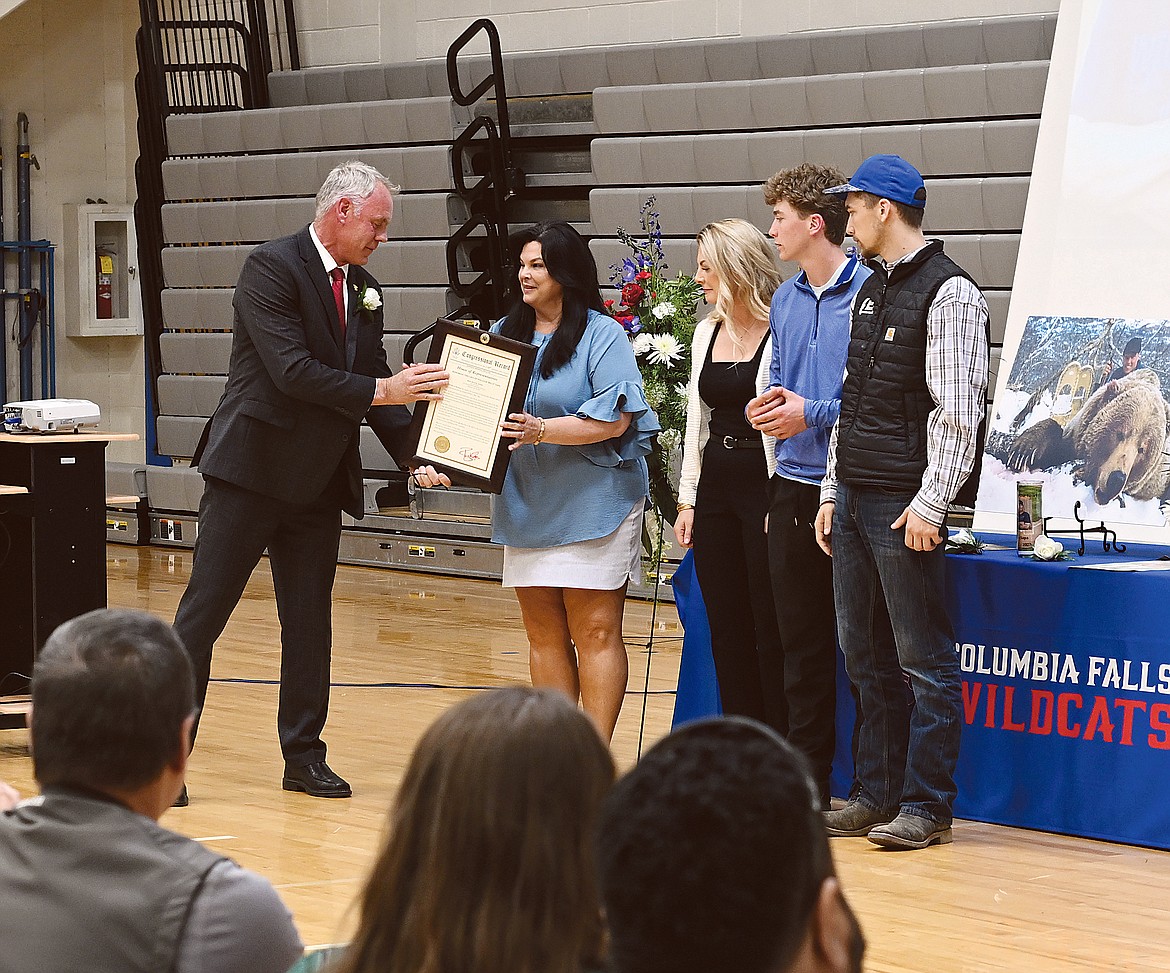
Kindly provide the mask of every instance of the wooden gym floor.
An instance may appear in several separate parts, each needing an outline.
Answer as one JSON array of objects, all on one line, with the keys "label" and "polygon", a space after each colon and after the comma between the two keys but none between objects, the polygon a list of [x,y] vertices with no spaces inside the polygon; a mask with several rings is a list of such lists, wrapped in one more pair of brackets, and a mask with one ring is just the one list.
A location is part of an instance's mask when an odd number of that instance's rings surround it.
[{"label": "wooden gym floor", "polygon": [[[266,560],[259,566],[217,650],[207,708],[188,778],[192,805],[166,814],[165,825],[203,841],[269,878],[282,894],[309,946],[345,941],[354,927],[353,901],[385,827],[386,812],[414,743],[436,714],[478,688],[527,681],[526,647],[516,602],[497,583],[341,566],[335,588],[333,694],[327,737],[330,764],[354,785],[352,800],[318,800],[280,790],[282,765],[274,732],[279,633]],[[1170,970],[1170,853],[958,821],[954,844],[917,853],[885,853],[862,839],[834,839],[833,847],[842,881],[870,942],[865,969],[878,972]],[[190,551],[109,546],[109,604],[146,609],[170,620],[189,574]],[[682,634],[672,605],[658,608],[645,722],[646,747],[669,730]],[[620,770],[636,760],[652,608],[631,600],[624,624],[630,652],[630,689],[612,748]],[[0,776],[27,794],[35,793],[25,730],[0,731]]]}]

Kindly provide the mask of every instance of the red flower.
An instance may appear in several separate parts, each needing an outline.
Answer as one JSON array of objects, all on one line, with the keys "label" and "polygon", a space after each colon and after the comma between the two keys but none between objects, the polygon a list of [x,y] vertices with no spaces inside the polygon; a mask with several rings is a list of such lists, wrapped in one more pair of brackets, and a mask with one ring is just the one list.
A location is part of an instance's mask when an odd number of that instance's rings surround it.
[{"label": "red flower", "polygon": [[647,271],[641,271],[635,274],[635,281],[643,281],[647,280],[651,278],[651,273]]},{"label": "red flower", "polygon": [[630,282],[624,285],[621,294],[623,303],[628,307],[633,308],[641,301],[645,294],[644,290],[639,284]]},{"label": "red flower", "polygon": [[604,305],[608,310],[612,311],[614,304],[614,299],[607,299],[604,301]]}]

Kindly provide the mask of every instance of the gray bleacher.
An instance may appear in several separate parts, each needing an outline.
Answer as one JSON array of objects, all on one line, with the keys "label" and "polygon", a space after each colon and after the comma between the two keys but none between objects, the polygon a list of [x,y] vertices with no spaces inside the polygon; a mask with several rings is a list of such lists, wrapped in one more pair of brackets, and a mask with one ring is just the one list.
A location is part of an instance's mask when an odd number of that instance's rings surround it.
[{"label": "gray bleacher", "polygon": [[1042,104],[1049,62],[1034,61],[866,71],[808,77],[768,78],[739,81],[604,87],[594,91],[593,105],[596,128],[600,134],[670,132],[750,131],[765,129],[817,128],[832,125],[941,119],[1039,116]]},{"label": "gray bleacher", "polygon": [[[770,219],[759,185],[776,170],[808,160],[836,165],[847,172],[873,152],[897,152],[922,168],[928,183],[927,230],[946,239],[948,250],[986,288],[997,342],[1003,334],[1056,16],[1023,16],[958,22],[504,56],[505,82],[518,107],[569,106],[545,119],[517,114],[519,159],[543,194],[514,200],[518,220],[560,212],[590,234],[602,277],[626,252],[616,240],[617,225],[634,229],[642,200],[655,193],[672,270],[694,270],[693,233],[712,220],[741,215],[765,229]],[[171,117],[166,125],[172,158],[164,164],[165,291],[158,448],[180,459],[189,456],[223,386],[230,351],[233,286],[251,246],[302,227],[312,216],[314,194],[328,170],[339,161],[360,156],[405,188],[396,201],[390,242],[372,257],[369,269],[384,285],[387,354],[395,365],[410,334],[459,304],[447,286],[445,240],[467,214],[451,188],[449,144],[472,114],[452,104],[442,60],[273,73],[269,83],[276,108]],[[147,471],[151,508],[188,513],[196,509],[202,485],[196,471],[181,466]],[[369,470],[389,469],[391,462],[367,428],[362,430],[362,458]],[[484,59],[470,58],[460,68],[467,87],[484,74]]]},{"label": "gray bleacher", "polygon": [[[640,205],[651,194],[661,218],[667,260],[673,271],[694,272],[694,233],[708,222],[737,215],[766,229],[771,219],[760,186],[774,171],[807,162],[835,165],[847,174],[872,153],[897,153],[916,165],[927,178],[926,233],[944,240],[949,253],[984,287],[992,317],[993,371],[998,366],[1048,68],[1052,23],[1048,18],[942,25],[955,31],[944,52],[934,45],[940,25],[921,29],[922,46],[913,43],[917,28],[905,28],[858,48],[861,40],[851,35],[830,59],[812,42],[815,70],[660,84],[646,83],[601,87],[594,92],[594,118],[598,134],[590,144],[596,188],[590,191],[591,244],[603,283],[608,281],[609,266],[629,254],[616,238],[616,226],[635,229]],[[852,45],[852,57],[839,56]]]},{"label": "gray bleacher", "polygon": [[[508,55],[502,60],[507,89],[513,95],[593,93],[601,87],[719,82],[768,78],[796,78],[861,71],[888,71],[946,66],[1044,60],[1051,54],[1056,15],[1035,15],[885,27],[796,33],[778,37],[713,39]],[[438,59],[404,64],[323,68],[272,74],[269,87],[275,104],[284,106],[446,95],[448,89],[444,62]],[[460,64],[460,76],[466,88],[484,75],[486,58],[467,58]]]}]

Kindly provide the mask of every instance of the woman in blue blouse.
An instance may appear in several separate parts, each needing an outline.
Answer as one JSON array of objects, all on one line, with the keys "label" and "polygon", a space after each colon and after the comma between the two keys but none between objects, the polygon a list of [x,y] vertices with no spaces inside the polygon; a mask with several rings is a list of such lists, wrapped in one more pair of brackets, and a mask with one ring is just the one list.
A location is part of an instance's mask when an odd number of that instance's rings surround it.
[{"label": "woman in blue blouse", "polygon": [[535,344],[538,351],[523,413],[512,413],[502,425],[503,436],[514,439],[508,472],[493,518],[493,540],[505,545],[503,584],[516,590],[530,646],[530,671],[533,685],[558,688],[582,705],[606,739],[611,738],[626,691],[628,663],[622,632],[623,608],[627,582],[640,568],[640,525],[649,483],[645,458],[660,427],[646,401],[636,361],[622,326],[604,313],[595,262],[585,240],[565,222],[545,222],[518,233],[520,300],[493,329],[505,336]]}]

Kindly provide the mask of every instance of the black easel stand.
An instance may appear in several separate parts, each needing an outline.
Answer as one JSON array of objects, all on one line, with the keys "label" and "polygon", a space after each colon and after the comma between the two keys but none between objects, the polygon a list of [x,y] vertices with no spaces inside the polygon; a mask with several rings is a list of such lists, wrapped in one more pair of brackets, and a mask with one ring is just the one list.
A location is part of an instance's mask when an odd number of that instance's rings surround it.
[{"label": "black easel stand", "polygon": [[1108,552],[1112,549],[1125,554],[1126,546],[1117,540],[1117,534],[1102,521],[1097,526],[1087,527],[1087,521],[1083,520],[1080,515],[1081,501],[1077,500],[1074,506],[1073,516],[1079,526],[1075,529],[1055,530],[1049,528],[1049,522],[1057,518],[1045,517],[1042,521],[1044,533],[1048,536],[1079,536],[1080,545],[1077,554],[1082,557],[1085,553],[1086,535],[1101,535],[1103,551]]}]

